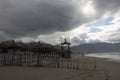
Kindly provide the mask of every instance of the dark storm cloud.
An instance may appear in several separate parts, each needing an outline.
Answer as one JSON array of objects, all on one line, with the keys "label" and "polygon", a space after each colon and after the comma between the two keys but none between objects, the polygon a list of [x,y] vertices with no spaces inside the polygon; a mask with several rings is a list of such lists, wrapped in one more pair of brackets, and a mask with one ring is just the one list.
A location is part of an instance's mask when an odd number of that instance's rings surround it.
[{"label": "dark storm cloud", "polygon": [[8,35],[1,31],[0,32],[0,42],[4,40],[7,40],[9,38],[10,39]]},{"label": "dark storm cloud", "polygon": [[[39,35],[53,33],[59,31],[67,31],[77,27],[94,19],[94,15],[92,19],[90,18],[88,18],[83,14],[81,9],[82,5],[78,4],[83,0],[0,0],[0,31],[1,31],[10,37],[23,37],[30,36],[35,37]],[[96,15],[99,19],[100,18],[102,14],[103,16],[106,10],[107,11],[116,12],[119,8],[120,0],[93,0],[94,2],[95,7],[96,11]],[[88,1],[90,0],[85,0]]]},{"label": "dark storm cloud", "polygon": [[95,7],[97,11],[97,15],[102,16],[100,15],[104,15],[104,13],[109,11],[109,12],[113,14],[113,13],[117,12],[120,8],[120,0],[93,0],[95,5]]},{"label": "dark storm cloud", "polygon": [[77,8],[76,4],[68,0],[0,0],[0,30],[1,30],[12,37],[16,37],[31,36],[37,36],[41,34],[47,34],[52,33],[58,31],[65,31],[70,30],[85,22],[89,20],[88,18],[88,20],[84,17],[83,16],[79,16],[78,11],[75,9]]}]

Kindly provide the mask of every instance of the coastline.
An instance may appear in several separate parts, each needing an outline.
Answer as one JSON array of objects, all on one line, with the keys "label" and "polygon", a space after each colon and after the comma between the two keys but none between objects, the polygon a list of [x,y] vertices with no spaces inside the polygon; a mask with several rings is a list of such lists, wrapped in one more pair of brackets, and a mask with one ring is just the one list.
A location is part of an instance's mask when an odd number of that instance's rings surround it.
[{"label": "coastline", "polygon": [[[102,58],[90,57],[96,59],[97,72],[98,71],[103,71],[105,74],[105,71],[108,71],[109,79],[107,80],[120,80],[120,62],[118,61],[113,60],[105,58]],[[90,58],[89,56],[88,58]]]},{"label": "coastline", "polygon": [[99,59],[107,60],[107,61],[120,62],[120,52],[114,52],[110,53],[88,53],[84,55],[87,57],[91,57]]},{"label": "coastline", "polygon": [[[89,56],[85,56],[85,57],[94,59],[95,61],[96,59],[96,65],[98,73],[99,72],[103,72],[104,75],[105,71],[108,71],[109,77],[109,79],[107,80],[120,80],[120,62],[119,61],[106,58],[95,57]],[[95,80],[99,80],[97,79],[92,79]]]},{"label": "coastline", "polygon": [[120,62],[112,61],[101,60],[103,59],[97,61],[97,69],[100,70],[104,70],[104,69],[110,72],[109,73],[110,80],[120,80]]}]

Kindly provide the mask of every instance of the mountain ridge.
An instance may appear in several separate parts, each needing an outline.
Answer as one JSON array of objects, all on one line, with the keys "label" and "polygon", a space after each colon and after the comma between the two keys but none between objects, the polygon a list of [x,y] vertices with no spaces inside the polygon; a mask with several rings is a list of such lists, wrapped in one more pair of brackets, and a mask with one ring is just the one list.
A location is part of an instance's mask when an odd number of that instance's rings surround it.
[{"label": "mountain ridge", "polygon": [[100,43],[93,43],[83,44],[76,46],[74,46],[71,48],[73,52],[81,52],[92,53],[96,53],[109,52],[120,52],[120,43],[107,43],[104,42]]}]

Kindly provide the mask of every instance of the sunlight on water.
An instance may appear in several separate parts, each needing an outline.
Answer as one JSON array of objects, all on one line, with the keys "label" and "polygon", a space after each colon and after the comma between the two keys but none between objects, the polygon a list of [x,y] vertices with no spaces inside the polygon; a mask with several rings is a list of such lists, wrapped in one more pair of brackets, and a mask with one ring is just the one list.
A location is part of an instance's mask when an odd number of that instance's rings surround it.
[{"label": "sunlight on water", "polygon": [[120,63],[120,53],[90,53],[92,54],[87,54],[84,56],[94,57],[101,58],[105,58],[110,59],[108,60],[119,61]]}]

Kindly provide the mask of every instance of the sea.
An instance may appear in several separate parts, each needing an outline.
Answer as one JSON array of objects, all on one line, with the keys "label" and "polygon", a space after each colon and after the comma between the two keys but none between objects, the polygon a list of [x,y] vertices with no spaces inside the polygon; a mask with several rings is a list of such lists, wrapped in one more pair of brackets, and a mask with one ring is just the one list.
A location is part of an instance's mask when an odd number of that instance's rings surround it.
[{"label": "sea", "polygon": [[111,53],[93,53],[85,54],[85,56],[91,57],[102,58],[107,59],[109,61],[115,61],[120,62],[120,52],[113,52]]}]

